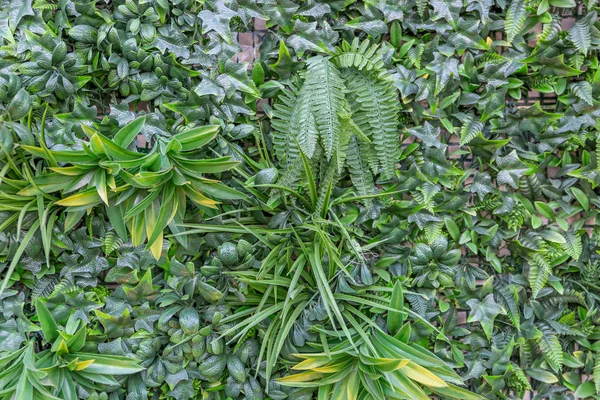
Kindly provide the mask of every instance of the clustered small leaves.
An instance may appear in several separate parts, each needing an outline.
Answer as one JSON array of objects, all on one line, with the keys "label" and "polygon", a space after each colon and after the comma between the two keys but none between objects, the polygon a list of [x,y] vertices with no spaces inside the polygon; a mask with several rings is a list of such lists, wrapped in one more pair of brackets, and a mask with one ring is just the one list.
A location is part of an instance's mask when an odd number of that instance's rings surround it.
[{"label": "clustered small leaves", "polygon": [[595,225],[599,207],[600,158],[600,4],[590,0],[349,0],[124,0],[108,1],[0,0],[0,400],[139,400],[486,399],[570,399],[600,397],[600,229]]}]

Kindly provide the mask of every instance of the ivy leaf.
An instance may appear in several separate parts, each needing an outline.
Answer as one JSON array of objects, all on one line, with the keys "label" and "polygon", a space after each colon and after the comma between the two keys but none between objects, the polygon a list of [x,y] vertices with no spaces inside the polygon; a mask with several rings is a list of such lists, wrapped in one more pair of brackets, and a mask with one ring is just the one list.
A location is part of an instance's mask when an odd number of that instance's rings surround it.
[{"label": "ivy leaf", "polygon": [[576,76],[582,74],[582,71],[578,69],[565,64],[564,58],[564,54],[560,54],[559,56],[549,58],[542,55],[539,59],[539,63],[544,66],[538,71],[542,75],[551,75],[559,77],[569,77]]},{"label": "ivy leaf", "polygon": [[291,22],[296,11],[299,7],[298,5],[289,0],[267,0],[263,6],[263,11],[267,14],[269,18],[266,25],[268,27],[277,26],[286,33],[290,33],[293,28],[293,24]]},{"label": "ivy leaf", "polygon": [[208,10],[203,10],[197,15],[202,21],[202,33],[205,34],[211,31],[217,32],[222,39],[228,44],[232,45],[232,36],[230,28],[230,21],[236,14],[235,12],[224,5],[222,1],[217,1],[215,12]]},{"label": "ivy leaf", "polygon": [[[193,398],[197,392],[193,385],[193,380],[189,379],[180,382],[171,390],[166,394],[176,399],[186,400]],[[246,394],[246,397],[249,398],[248,394]]]},{"label": "ivy leaf", "polygon": [[593,189],[600,185],[600,170],[598,166],[597,157],[595,153],[592,153],[589,164],[586,165],[567,174],[574,177],[587,180],[590,184]]},{"label": "ivy leaf", "polygon": [[137,374],[132,376],[127,379],[127,400],[146,400],[148,397],[148,391],[145,383],[140,374]]},{"label": "ivy leaf", "polygon": [[216,78],[217,83],[224,87],[225,91],[230,95],[236,90],[248,93],[256,97],[260,97],[260,94],[254,83],[248,74],[248,68],[247,70],[248,63],[236,63],[230,60],[226,60],[223,69],[223,73]]},{"label": "ivy leaf", "polygon": [[158,321],[161,313],[160,311],[154,308],[151,308],[148,302],[144,302],[143,304],[135,309],[136,318],[135,325],[135,330],[138,331],[141,329],[143,329],[151,333],[154,331],[154,322]]},{"label": "ivy leaf", "polygon": [[445,58],[439,53],[435,53],[435,59],[427,68],[436,74],[436,78],[435,89],[434,94],[437,96],[441,91],[445,89],[451,77],[457,78],[459,76],[458,69],[458,60],[455,58]]},{"label": "ivy leaf", "polygon": [[431,5],[434,11],[431,18],[433,22],[440,19],[445,19],[450,25],[454,26],[455,22],[458,18],[461,9],[463,5],[463,0],[432,0]]},{"label": "ivy leaf", "polygon": [[237,14],[243,21],[246,25],[250,22],[252,18],[259,18],[265,20],[269,19],[264,12],[254,0],[237,0],[234,5],[237,5]]},{"label": "ivy leaf", "polygon": [[490,89],[486,93],[477,103],[477,107],[481,114],[481,121],[485,121],[489,119],[495,115],[501,115],[505,107],[506,89],[497,90]]},{"label": "ivy leaf", "polygon": [[14,40],[12,32],[9,25],[9,16],[7,13],[0,11],[0,37],[1,37],[5,39],[10,43],[14,43]]},{"label": "ivy leaf", "polygon": [[471,299],[467,301],[467,303],[471,309],[469,317],[467,321],[470,322],[474,322],[479,321],[489,341],[493,330],[494,320],[499,314],[506,314],[505,310],[494,300],[493,294],[489,293],[481,302],[477,299]]},{"label": "ivy leaf", "polygon": [[374,37],[378,37],[388,32],[388,28],[384,21],[377,19],[371,19],[367,18],[363,15],[355,18],[346,23],[346,26],[355,29],[363,30],[368,34]]},{"label": "ivy leaf", "polygon": [[439,148],[426,148],[423,152],[426,162],[421,167],[422,171],[434,179],[449,173],[457,172],[456,170],[446,156],[447,145],[443,145]]},{"label": "ivy leaf", "polygon": [[474,23],[473,20],[466,20],[461,18],[458,23],[457,31],[451,34],[448,39],[448,43],[452,44],[459,52],[466,50],[468,48],[479,50],[487,50],[488,46],[484,40],[479,36],[479,23]]},{"label": "ivy leaf", "polygon": [[295,34],[291,35],[287,40],[287,44],[296,51],[296,54],[300,57],[308,50],[322,53],[329,50],[333,50],[333,44],[338,41],[339,35],[337,32],[333,31],[327,22],[323,22],[321,31],[317,29],[317,22],[304,22],[296,19],[294,27]]},{"label": "ivy leaf", "polygon": [[439,126],[433,127],[429,122],[425,122],[424,126],[410,129],[407,131],[414,136],[422,140],[424,145],[429,147],[441,148],[441,143],[438,138],[440,134],[441,130]]},{"label": "ivy leaf", "polygon": [[494,193],[495,189],[492,183],[490,173],[484,172],[476,171],[473,179],[473,183],[470,185],[469,190],[472,193],[476,193],[481,201],[482,201],[486,194],[490,193]]},{"label": "ivy leaf", "polygon": [[510,153],[503,157],[497,157],[496,162],[501,169],[497,177],[498,184],[507,184],[518,190],[520,177],[528,170],[527,166],[520,160],[515,149]]},{"label": "ivy leaf", "polygon": [[69,296],[66,301],[68,305],[69,305],[75,309],[74,318],[76,319],[80,319],[88,323],[90,322],[89,314],[93,311],[100,308],[103,304],[90,300],[86,299],[84,293],[82,292],[73,298]]},{"label": "ivy leaf", "polygon": [[152,45],[157,48],[163,53],[170,51],[177,57],[185,59],[190,56],[190,52],[189,47],[192,43],[192,39],[188,37],[178,29],[167,25],[168,26],[163,26],[158,29],[158,33],[155,37]]},{"label": "ivy leaf", "polygon": [[278,57],[277,61],[273,64],[269,64],[269,67],[274,70],[278,74],[281,79],[287,79],[290,77],[291,73],[297,71],[300,67],[301,62],[296,62],[293,60],[285,43],[282,39],[280,42]]},{"label": "ivy leaf", "polygon": [[533,105],[525,109],[521,109],[517,118],[518,124],[512,124],[511,129],[516,129],[521,132],[526,131],[534,133],[545,131],[545,127],[557,120],[562,116],[562,114],[556,113],[550,113],[543,110],[539,101]]}]

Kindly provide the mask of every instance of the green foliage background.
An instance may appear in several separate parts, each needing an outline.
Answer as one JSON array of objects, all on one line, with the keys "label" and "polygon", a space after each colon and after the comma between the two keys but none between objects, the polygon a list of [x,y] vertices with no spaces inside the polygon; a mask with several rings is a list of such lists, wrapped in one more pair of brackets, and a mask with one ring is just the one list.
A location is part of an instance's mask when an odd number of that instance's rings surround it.
[{"label": "green foliage background", "polygon": [[598,231],[600,81],[598,3],[592,0],[152,0],[134,1],[0,0],[0,399],[248,399],[521,399],[571,399],[600,397],[600,265]]}]

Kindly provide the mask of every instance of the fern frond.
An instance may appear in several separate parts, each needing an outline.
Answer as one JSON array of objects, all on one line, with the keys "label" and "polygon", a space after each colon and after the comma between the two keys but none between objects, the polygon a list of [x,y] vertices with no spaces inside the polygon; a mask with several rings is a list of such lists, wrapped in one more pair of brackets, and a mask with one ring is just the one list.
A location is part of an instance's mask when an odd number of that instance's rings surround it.
[{"label": "fern frond", "polygon": [[442,231],[443,223],[441,222],[427,222],[424,227],[425,235],[429,244],[432,244],[436,239],[442,235]]},{"label": "fern frond", "polygon": [[357,70],[374,71],[382,71],[386,68],[383,61],[384,51],[380,50],[380,45],[376,43],[370,46],[369,40],[364,40],[361,44],[359,38],[355,38],[350,46],[349,42],[343,41],[341,45],[335,49],[334,55],[330,60],[337,68],[351,68]]},{"label": "fern frond", "polygon": [[464,122],[462,127],[460,131],[460,145],[466,145],[478,135],[483,129],[484,125],[481,121],[477,120],[473,114],[469,114],[467,118]]},{"label": "fern frond", "polygon": [[564,308],[564,304],[578,304],[584,307],[587,307],[586,304],[585,296],[579,292],[573,289],[565,289],[563,294],[556,294],[545,300],[541,302],[544,307],[550,309]]},{"label": "fern frond", "polygon": [[39,1],[35,1],[33,5],[32,6],[33,9],[48,10],[55,10],[59,8],[59,4],[55,4],[49,3],[43,0]]},{"label": "fern frond", "polygon": [[348,69],[344,71],[344,79],[346,83],[353,120],[356,124],[373,143],[374,150],[382,170],[383,179],[389,179],[394,176],[395,166],[399,156],[400,142],[398,131],[398,112],[397,108],[398,100],[395,88],[387,81],[378,76]]},{"label": "fern frond", "polygon": [[346,160],[349,168],[350,176],[351,180],[359,195],[365,195],[373,193],[373,179],[368,165],[361,155],[361,150],[358,142],[355,136],[353,136],[347,146]]},{"label": "fern frond", "polygon": [[529,79],[527,81],[529,87],[537,91],[544,93],[554,93],[554,86],[557,82],[557,77],[553,76],[545,76],[539,75],[537,76],[533,76]]},{"label": "fern frond", "polygon": [[515,37],[519,34],[524,27],[527,17],[527,13],[525,0],[516,0],[511,3],[506,14],[505,27],[505,31],[507,36],[507,40],[509,43],[513,41]]},{"label": "fern frond", "polygon": [[45,276],[38,280],[37,280],[32,289],[32,295],[31,293],[32,302],[34,305],[36,301],[41,298],[48,298],[52,294],[55,287],[59,281],[59,280],[53,277],[49,276]]},{"label": "fern frond", "polygon": [[541,185],[536,175],[524,175],[520,177],[519,184],[519,188],[521,193],[527,198],[532,201],[534,201],[537,199],[542,198],[543,194]]},{"label": "fern frond", "polygon": [[296,87],[292,86],[287,90],[283,91],[279,96],[272,112],[274,117],[270,122],[273,128],[272,135],[272,140],[275,153],[279,160],[285,160],[285,165],[289,167],[295,160],[299,158],[299,151],[296,141],[300,133],[297,125],[304,122],[302,134],[309,137],[317,135],[316,129],[312,115],[310,115],[310,109],[309,104],[304,97],[301,97]]},{"label": "fern frond", "polygon": [[575,23],[568,32],[568,36],[569,40],[573,43],[577,50],[585,55],[587,55],[592,43],[591,26],[594,21],[591,21],[589,17],[594,17],[592,12],[585,17],[575,22]]},{"label": "fern frond", "polygon": [[551,271],[550,265],[546,259],[543,255],[538,253],[533,253],[535,254],[531,254],[529,261],[530,266],[528,279],[532,290],[532,297],[536,298],[540,291],[546,284]]},{"label": "fern frond", "polygon": [[563,362],[563,356],[562,347],[557,336],[555,335],[544,334],[537,339],[537,343],[546,361],[555,372],[559,372],[562,368]]},{"label": "fern frond", "polygon": [[[311,111],[314,117],[321,145],[322,145],[327,160],[331,160],[333,155],[338,149],[341,124],[338,116],[343,113],[345,100],[345,86],[340,74],[336,67],[326,58],[319,56],[311,58],[307,62],[308,68],[306,80],[301,90],[301,95],[306,95],[309,102]],[[306,153],[307,157],[311,157],[314,150],[311,146],[311,151]],[[312,138],[308,138],[308,145],[312,144]]]},{"label": "fern frond", "polygon": [[103,248],[105,255],[109,255],[119,248],[123,245],[123,240],[113,231],[109,231],[106,235],[103,240]]},{"label": "fern frond", "polygon": [[298,182],[303,173],[302,160],[298,157],[291,162],[280,176],[277,182],[277,185],[293,189]]},{"label": "fern frond", "polygon": [[582,273],[584,285],[585,284],[588,286],[596,286],[600,279],[600,264],[596,261],[591,261],[591,260],[584,264]]},{"label": "fern frond", "polygon": [[524,368],[528,368],[532,363],[537,352],[536,348],[532,342],[534,340],[527,340],[522,344],[520,345],[519,350],[519,365]]},{"label": "fern frond", "polygon": [[479,66],[485,64],[498,64],[507,62],[507,58],[500,54],[493,52],[490,51],[483,54],[483,56],[476,59],[476,65]]},{"label": "fern frond", "polygon": [[562,30],[561,19],[558,15],[552,15],[552,21],[548,23],[543,25],[542,30],[538,36],[538,43],[536,46],[536,48],[541,44],[552,40],[558,37],[559,32]]},{"label": "fern frond", "polygon": [[570,311],[561,316],[559,320],[558,321],[559,323],[567,325],[572,325],[576,323],[575,313],[574,311]]},{"label": "fern frond", "polygon": [[593,90],[592,86],[588,81],[584,81],[574,83],[571,87],[573,92],[575,96],[589,105],[593,105],[593,96],[592,92]]},{"label": "fern frond", "polygon": [[525,218],[525,210],[524,206],[520,203],[519,203],[507,214],[506,218],[509,229],[516,230],[520,229],[524,222]]},{"label": "fern frond", "polygon": [[571,257],[576,261],[578,261],[582,253],[583,249],[582,241],[581,236],[571,231],[568,231],[563,234],[566,242],[561,244],[562,249]]},{"label": "fern frond", "polygon": [[58,284],[56,284],[52,292],[48,297],[48,299],[52,299],[57,297],[59,295],[64,295],[76,292],[81,289],[68,278],[64,277]]},{"label": "fern frond", "polygon": [[595,363],[593,370],[593,376],[596,392],[600,393],[600,356],[596,358]]},{"label": "fern frond", "polygon": [[425,50],[424,44],[420,43],[416,46],[414,46],[408,51],[407,55],[412,64],[414,64],[419,70],[421,67],[421,62],[422,56]]},{"label": "fern frond", "polygon": [[426,10],[429,3],[428,0],[416,0],[417,10],[418,13],[421,18],[423,18]]},{"label": "fern frond", "polygon": [[513,381],[515,381],[519,383],[519,387],[522,387],[525,391],[530,390],[531,390],[531,385],[527,377],[522,368],[517,365],[513,363],[511,363],[513,370],[514,375],[513,376]]},{"label": "fern frond", "polygon": [[413,310],[420,315],[424,316],[426,314],[427,308],[427,304],[425,299],[421,296],[413,294],[408,294],[408,292],[405,296],[410,305]]},{"label": "fern frond", "polygon": [[494,296],[500,305],[501,304],[506,309],[508,318],[515,327],[516,329],[520,329],[520,311],[518,305],[518,293],[516,289],[510,286],[506,286],[501,284],[496,284],[494,290]]}]

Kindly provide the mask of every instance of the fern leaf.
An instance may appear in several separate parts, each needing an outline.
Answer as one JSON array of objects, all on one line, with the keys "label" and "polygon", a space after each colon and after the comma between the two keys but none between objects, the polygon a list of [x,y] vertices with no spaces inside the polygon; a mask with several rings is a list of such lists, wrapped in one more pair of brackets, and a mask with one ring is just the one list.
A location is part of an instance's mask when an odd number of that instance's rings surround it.
[{"label": "fern leaf", "polygon": [[36,304],[35,303],[38,299],[43,298],[48,298],[52,293],[55,287],[59,281],[55,278],[47,276],[44,276],[35,283],[32,290],[32,303]]},{"label": "fern leaf", "polygon": [[420,42],[417,46],[413,46],[413,47],[409,49],[407,55],[412,64],[414,64],[419,70],[421,67],[421,62],[422,56],[425,50],[425,46],[421,43]]},{"label": "fern leaf", "polygon": [[508,317],[516,329],[520,329],[520,311],[518,305],[518,293],[515,288],[510,286],[496,285],[494,292],[495,297],[499,304],[501,304],[506,309]]},{"label": "fern leaf", "polygon": [[426,238],[428,243],[431,244],[439,237],[442,235],[442,231],[443,223],[441,222],[429,222],[425,224],[424,229]]},{"label": "fern leaf", "polygon": [[373,193],[373,179],[369,169],[369,166],[361,156],[360,147],[355,136],[353,136],[350,140],[347,148],[346,159],[349,169],[351,180],[359,195],[365,195]]},{"label": "fern leaf", "polygon": [[536,351],[535,346],[532,344],[533,340],[527,340],[522,344],[520,345],[519,350],[519,354],[520,366],[524,368],[528,368],[532,364]]},{"label": "fern leaf", "polygon": [[50,299],[56,298],[59,295],[64,295],[72,293],[78,291],[80,288],[68,278],[65,277],[55,286],[52,292],[48,297]]},{"label": "fern leaf", "polygon": [[422,193],[426,202],[427,202],[432,199],[435,195],[441,191],[441,187],[439,184],[435,184],[430,182],[425,182],[420,190]]},{"label": "fern leaf", "polygon": [[562,347],[557,336],[553,335],[544,334],[538,339],[537,343],[546,361],[554,371],[558,373],[562,369],[563,361],[563,354]]},{"label": "fern leaf", "polygon": [[300,158],[296,158],[293,162],[288,165],[288,166],[281,175],[277,182],[277,185],[293,189],[298,182],[303,173],[302,162]]},{"label": "fern leaf", "polygon": [[[299,150],[295,140],[298,136],[298,131],[294,130],[298,126],[294,126],[307,119],[306,113],[309,112],[309,105],[304,98],[300,98],[298,91],[293,85],[287,90],[283,91],[279,96],[276,102],[272,113],[274,117],[271,122],[273,128],[272,135],[273,146],[275,153],[279,160],[285,160],[285,165],[289,167],[295,160],[299,158]],[[306,124],[303,131],[304,135],[315,135],[318,133],[309,131],[315,124]]]},{"label": "fern leaf", "polygon": [[33,9],[48,10],[55,10],[59,8],[59,5],[46,2],[47,1],[36,1],[32,6]]},{"label": "fern leaf", "polygon": [[428,0],[416,0],[417,10],[418,13],[421,18],[423,18],[428,5]]},{"label": "fern leaf", "polygon": [[398,100],[396,90],[384,77],[373,74],[366,74],[352,70],[345,70],[343,75],[348,91],[353,120],[356,124],[372,142],[378,162],[382,169],[382,175],[386,180],[394,176],[395,166],[399,156],[400,142],[398,131],[398,115],[397,108]]},{"label": "fern leaf", "polygon": [[530,267],[529,272],[529,280],[530,286],[532,290],[532,297],[536,298],[540,291],[546,284],[551,271],[551,267],[545,257],[542,254],[534,253],[529,260]]},{"label": "fern leaf", "polygon": [[571,257],[576,261],[578,261],[582,253],[583,249],[582,241],[581,236],[571,231],[567,231],[563,236],[566,242],[561,244],[562,249]]},{"label": "fern leaf", "polygon": [[591,27],[597,16],[598,15],[594,12],[588,14],[583,18],[577,21],[571,28],[568,33],[569,40],[573,43],[577,50],[585,55],[587,55],[592,43],[591,31]]},{"label": "fern leaf", "polygon": [[469,114],[462,127],[460,133],[460,145],[466,145],[472,140],[483,130],[484,124],[478,120],[476,120],[474,114]]},{"label": "fern leaf", "polygon": [[106,235],[103,240],[104,254],[109,255],[122,246],[123,242],[114,231],[109,231]]},{"label": "fern leaf", "polygon": [[512,42],[514,39],[521,31],[524,27],[527,17],[526,3],[525,0],[516,0],[511,3],[506,13],[505,30],[508,42]]},{"label": "fern leaf", "polygon": [[592,86],[589,82],[585,81],[581,81],[573,84],[572,87],[573,94],[580,99],[589,105],[593,105]]},{"label": "fern leaf", "polygon": [[422,296],[414,294],[410,294],[406,293],[405,296],[411,307],[415,312],[422,316],[426,316],[427,306],[427,302]]},{"label": "fern leaf", "polygon": [[[327,160],[331,160],[333,154],[337,152],[338,148],[341,124],[338,116],[343,112],[345,97],[344,95],[345,89],[340,73],[332,63],[324,57],[319,56],[311,58],[307,62],[308,68],[306,80],[302,88],[302,96],[306,95],[310,105],[311,111],[314,116],[316,125],[318,131],[320,142],[324,150]],[[308,145],[312,144],[312,138],[308,138]],[[308,158],[312,152],[305,152]]]},{"label": "fern leaf", "polygon": [[552,21],[546,24],[544,24],[542,30],[538,36],[538,45],[536,45],[536,49],[540,43],[544,43],[549,41],[557,37],[562,28],[560,16],[554,15],[552,17]]},{"label": "fern leaf", "polygon": [[379,48],[379,44],[374,44],[369,46],[370,42],[366,40],[359,45],[360,41],[359,38],[355,38],[350,46],[345,40],[340,47],[336,47],[335,56],[330,60],[339,68],[350,68],[358,70],[373,71],[371,70],[382,71],[385,69],[383,58],[385,51]]},{"label": "fern leaf", "polygon": [[542,187],[536,175],[525,175],[520,177],[519,184],[519,188],[523,195],[527,198],[532,201],[543,197]]},{"label": "fern leaf", "polygon": [[600,393],[600,357],[597,357],[595,363],[593,370],[593,376],[596,392]]},{"label": "fern leaf", "polygon": [[522,368],[517,365],[513,363],[511,363],[512,369],[513,367],[514,379],[526,390],[531,390],[531,386],[529,381]]}]

